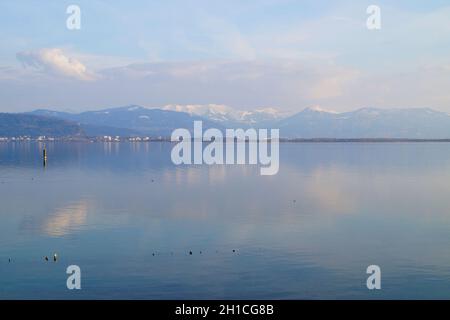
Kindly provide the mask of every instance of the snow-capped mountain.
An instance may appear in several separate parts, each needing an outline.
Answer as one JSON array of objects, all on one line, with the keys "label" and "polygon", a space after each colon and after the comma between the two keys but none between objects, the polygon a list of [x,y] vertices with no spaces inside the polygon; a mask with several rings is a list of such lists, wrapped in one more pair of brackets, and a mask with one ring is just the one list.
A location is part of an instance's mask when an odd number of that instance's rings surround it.
[{"label": "snow-capped mountain", "polygon": [[364,108],[349,112],[337,113],[312,108],[308,108],[290,117],[283,119],[276,123],[280,131],[280,135],[284,137],[307,138],[402,138],[425,139],[443,139],[450,138],[450,115],[446,113],[433,110],[429,108],[384,109],[370,108]]},{"label": "snow-capped mountain", "polygon": [[225,125],[235,126],[239,124],[247,126],[252,126],[266,122],[278,120],[286,116],[286,113],[283,113],[273,108],[264,108],[248,111],[237,110],[226,105],[212,104],[208,104],[204,105],[166,105],[161,109],[180,112],[185,112],[191,115],[197,115],[215,122],[219,122]]}]

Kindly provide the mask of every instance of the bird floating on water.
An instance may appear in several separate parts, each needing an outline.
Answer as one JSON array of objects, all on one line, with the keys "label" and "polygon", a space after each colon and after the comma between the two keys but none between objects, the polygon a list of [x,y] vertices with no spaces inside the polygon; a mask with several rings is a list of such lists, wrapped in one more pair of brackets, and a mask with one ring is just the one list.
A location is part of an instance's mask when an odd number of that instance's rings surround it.
[{"label": "bird floating on water", "polygon": [[55,263],[56,262],[58,258],[58,255],[56,253],[53,255],[53,259]]},{"label": "bird floating on water", "polygon": [[48,257],[46,256],[43,258],[47,261],[49,261]]}]

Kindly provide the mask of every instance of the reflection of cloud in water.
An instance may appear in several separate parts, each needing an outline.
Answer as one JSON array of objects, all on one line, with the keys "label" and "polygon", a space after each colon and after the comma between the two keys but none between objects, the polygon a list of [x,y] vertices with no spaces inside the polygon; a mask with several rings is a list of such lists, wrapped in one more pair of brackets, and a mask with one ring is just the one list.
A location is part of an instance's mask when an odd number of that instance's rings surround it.
[{"label": "reflection of cloud in water", "polygon": [[69,234],[81,226],[85,225],[87,221],[87,212],[89,204],[86,200],[81,200],[78,202],[69,204],[69,205],[59,208],[47,218],[42,227],[42,232],[50,236],[58,237],[63,236]]},{"label": "reflection of cloud in water", "polygon": [[354,190],[352,190],[351,181],[352,177],[337,168],[330,168],[326,169],[322,168],[317,168],[305,182],[306,184],[306,196],[311,199],[317,211],[321,213],[354,213],[357,206],[356,199],[354,195]]}]

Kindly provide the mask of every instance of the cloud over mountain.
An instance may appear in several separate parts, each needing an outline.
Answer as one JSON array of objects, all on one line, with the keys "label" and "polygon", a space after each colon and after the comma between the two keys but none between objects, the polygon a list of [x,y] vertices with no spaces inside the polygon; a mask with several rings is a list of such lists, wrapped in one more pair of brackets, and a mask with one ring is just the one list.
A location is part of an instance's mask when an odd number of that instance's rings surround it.
[{"label": "cloud over mountain", "polygon": [[72,57],[70,57],[58,48],[45,48],[37,51],[18,52],[16,56],[23,66],[30,67],[53,74],[60,75],[85,81],[95,79],[94,74],[89,72],[84,64]]}]

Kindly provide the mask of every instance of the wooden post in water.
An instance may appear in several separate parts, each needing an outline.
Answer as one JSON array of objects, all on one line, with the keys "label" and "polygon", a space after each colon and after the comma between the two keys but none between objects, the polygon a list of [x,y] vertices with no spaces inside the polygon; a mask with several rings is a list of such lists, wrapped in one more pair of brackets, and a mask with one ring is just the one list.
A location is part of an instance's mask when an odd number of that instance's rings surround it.
[{"label": "wooden post in water", "polygon": [[43,166],[45,167],[47,163],[47,151],[45,146],[44,144],[43,153]]}]

